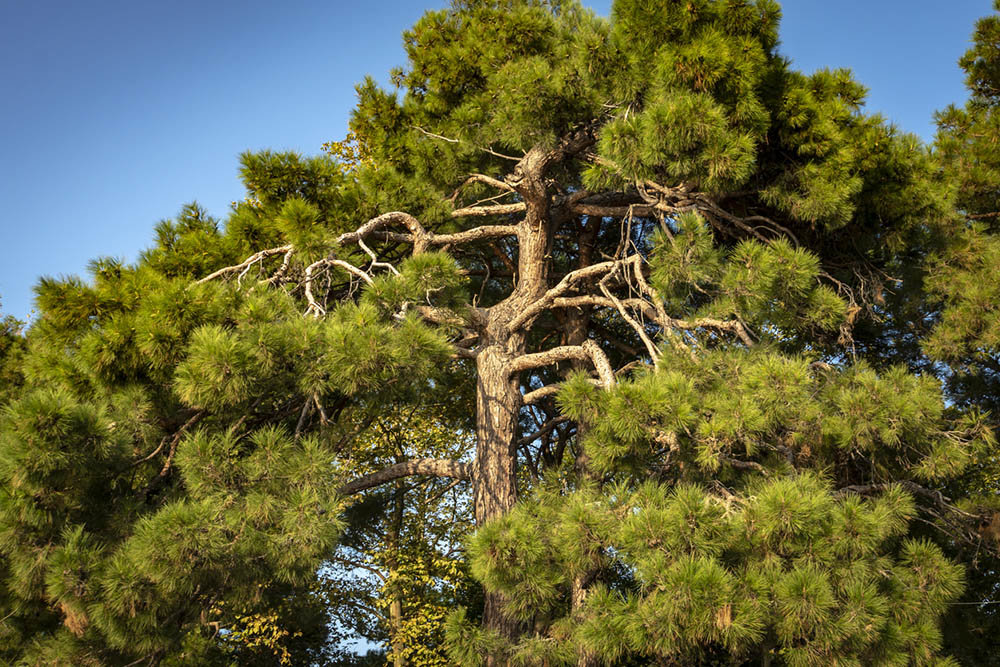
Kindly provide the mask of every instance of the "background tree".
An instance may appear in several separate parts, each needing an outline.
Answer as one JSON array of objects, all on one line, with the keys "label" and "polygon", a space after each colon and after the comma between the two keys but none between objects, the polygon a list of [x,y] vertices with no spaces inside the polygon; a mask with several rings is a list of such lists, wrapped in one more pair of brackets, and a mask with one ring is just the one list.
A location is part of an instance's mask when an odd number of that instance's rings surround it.
[{"label": "background tree", "polygon": [[[470,576],[462,552],[462,543],[472,524],[468,493],[458,489],[459,481],[429,478],[410,483],[402,480],[371,493],[347,511],[348,526],[323,576],[327,587],[326,598],[337,621],[355,635],[386,646],[391,665],[450,665],[444,650],[445,617],[458,605],[477,605],[478,591]],[[377,416],[371,428],[361,436],[359,450],[368,450],[368,462],[357,460],[358,473],[372,472],[416,458],[431,457],[466,458],[473,446],[469,432],[443,422],[440,408],[429,414],[410,410]]]},{"label": "background tree", "polygon": [[24,340],[22,335],[24,324],[12,316],[6,315],[0,321],[0,405],[11,399],[23,380],[19,371],[19,362],[24,351]]}]

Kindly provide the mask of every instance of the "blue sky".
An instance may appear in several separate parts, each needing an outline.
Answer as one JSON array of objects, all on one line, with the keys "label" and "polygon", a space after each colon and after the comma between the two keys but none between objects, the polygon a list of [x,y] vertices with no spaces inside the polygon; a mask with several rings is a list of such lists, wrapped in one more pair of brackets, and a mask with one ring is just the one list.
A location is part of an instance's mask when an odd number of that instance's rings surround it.
[{"label": "blue sky", "polygon": [[[242,197],[236,157],[246,149],[289,149],[314,154],[325,141],[342,138],[354,99],[353,85],[368,73],[383,81],[390,67],[404,63],[400,35],[427,8],[443,7],[447,0],[378,0],[374,2],[331,2],[324,0],[178,0],[168,3],[145,0],[0,0],[0,299],[3,311],[24,319],[31,309],[31,288],[40,275],[82,274],[90,258],[110,255],[132,260],[150,243],[154,223],[177,213],[183,204],[196,199],[216,217],[225,218],[230,202]],[[827,66],[849,67],[870,90],[868,109],[881,112],[905,130],[931,139],[933,111],[966,97],[956,60],[967,47],[975,19],[992,11],[990,0],[954,0],[945,6],[928,0],[788,0],[785,4],[781,51],[805,71]],[[601,15],[609,14],[611,0],[583,1]]]}]

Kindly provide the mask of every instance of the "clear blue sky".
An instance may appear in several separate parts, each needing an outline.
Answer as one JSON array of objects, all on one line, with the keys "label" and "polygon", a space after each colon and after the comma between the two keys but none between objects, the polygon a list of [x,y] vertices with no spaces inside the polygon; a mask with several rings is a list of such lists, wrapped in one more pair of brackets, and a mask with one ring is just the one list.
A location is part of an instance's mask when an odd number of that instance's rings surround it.
[{"label": "clear blue sky", "polygon": [[[445,6],[448,0],[378,0],[365,2],[317,0],[173,0],[0,0],[0,299],[3,311],[24,319],[31,307],[31,288],[40,275],[82,274],[90,258],[110,255],[133,260],[151,241],[153,224],[178,212],[183,203],[197,200],[218,218],[225,218],[231,201],[242,198],[236,159],[242,150],[270,148],[315,153],[326,140],[342,138],[354,99],[353,85],[368,73],[384,81],[389,68],[403,63],[400,34],[427,8]],[[961,73],[954,63],[967,47],[975,19],[992,11],[990,0],[954,0],[944,3],[922,0],[786,0],[781,51],[806,72],[825,66],[849,67],[870,90],[869,109],[882,112],[903,129],[931,139],[933,111],[965,98]],[[608,15],[611,0],[583,0],[599,14]]]}]

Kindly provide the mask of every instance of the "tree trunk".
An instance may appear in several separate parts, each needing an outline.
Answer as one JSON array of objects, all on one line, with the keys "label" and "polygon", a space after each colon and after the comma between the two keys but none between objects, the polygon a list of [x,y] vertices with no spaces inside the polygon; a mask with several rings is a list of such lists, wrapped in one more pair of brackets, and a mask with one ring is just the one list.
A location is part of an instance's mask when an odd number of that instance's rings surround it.
[{"label": "tree trunk", "polygon": [[[477,446],[474,479],[474,504],[476,523],[480,527],[489,520],[503,515],[513,507],[517,500],[514,453],[512,447],[516,433],[520,394],[517,380],[510,378],[506,368],[508,357],[499,345],[489,345],[477,356]],[[517,623],[503,612],[503,599],[500,594],[488,591],[485,595],[484,627],[512,640],[517,635]],[[495,664],[490,656],[489,664]]]},{"label": "tree trunk", "polygon": [[389,578],[392,583],[390,609],[390,629],[391,633],[390,642],[394,667],[406,667],[406,661],[403,652],[405,645],[402,630],[403,619],[402,608],[402,592],[399,585],[398,560],[403,519],[404,507],[404,489],[401,483],[397,482],[395,491],[393,495],[393,509],[387,538],[389,555]]},{"label": "tree trunk", "polygon": [[[488,309],[480,334],[481,349],[477,356],[477,448],[474,469],[474,505],[477,526],[508,512],[517,501],[516,476],[516,447],[519,411],[522,404],[519,376],[511,373],[510,362],[526,352],[526,330],[530,322],[513,331],[510,326],[517,316],[542,296],[548,288],[553,232],[550,195],[544,177],[546,169],[563,156],[567,147],[563,146],[552,152],[537,146],[530,150],[514,169],[509,181],[523,199],[526,207],[524,219],[518,224],[517,238],[518,244],[517,271],[514,290],[506,299]],[[483,626],[513,641],[520,632],[519,624],[504,613],[502,595],[486,591]],[[503,664],[497,656],[487,656],[487,667]]]}]

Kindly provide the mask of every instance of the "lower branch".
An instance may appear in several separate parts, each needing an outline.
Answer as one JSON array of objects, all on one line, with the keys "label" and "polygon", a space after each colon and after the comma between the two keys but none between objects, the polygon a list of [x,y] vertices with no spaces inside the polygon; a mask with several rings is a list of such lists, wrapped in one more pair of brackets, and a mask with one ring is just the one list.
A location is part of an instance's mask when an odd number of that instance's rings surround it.
[{"label": "lower branch", "polygon": [[346,496],[355,494],[400,478],[417,475],[422,475],[438,477],[448,477],[468,481],[472,479],[472,468],[470,464],[452,460],[442,459],[414,459],[395,464],[379,471],[363,476],[344,485],[339,490],[340,494]]},{"label": "lower branch", "polygon": [[[545,398],[556,395],[561,389],[561,385],[557,384],[544,386],[526,393],[522,397],[522,405],[531,405],[537,403]],[[588,381],[597,386],[605,386],[602,381],[595,379],[589,379]]]},{"label": "lower branch", "polygon": [[608,389],[616,384],[615,375],[607,357],[601,348],[592,340],[587,340],[581,345],[561,346],[541,352],[524,355],[513,359],[507,366],[507,371],[512,375],[520,372],[569,360],[590,361],[594,366],[600,378],[600,384]]}]

